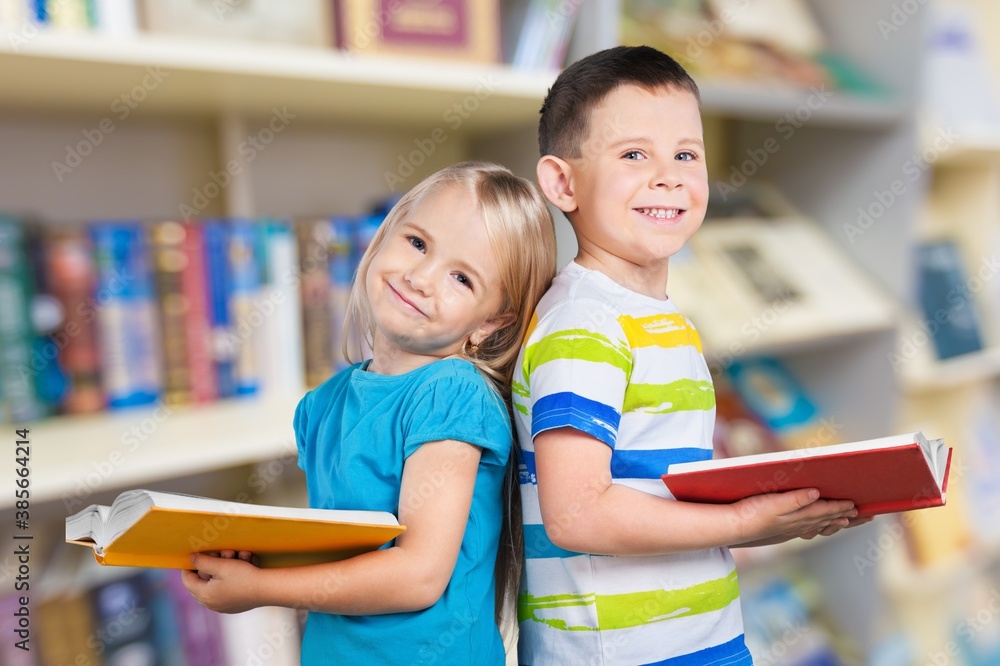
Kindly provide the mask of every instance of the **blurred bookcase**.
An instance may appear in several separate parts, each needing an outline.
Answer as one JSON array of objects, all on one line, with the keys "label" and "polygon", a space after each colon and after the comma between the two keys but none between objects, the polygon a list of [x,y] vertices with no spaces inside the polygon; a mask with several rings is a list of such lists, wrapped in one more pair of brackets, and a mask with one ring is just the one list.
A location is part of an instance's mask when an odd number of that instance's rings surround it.
[{"label": "blurred bookcase", "polygon": [[[334,211],[355,214],[393,189],[407,189],[438,168],[468,157],[496,160],[531,178],[535,175],[537,112],[556,71],[349,52],[274,44],[205,41],[155,34],[116,39],[84,33],[40,33],[19,44],[0,42],[0,145],[0,201],[3,209],[69,225],[96,218],[171,218],[235,156],[248,136],[257,135],[277,112],[290,120],[199,213],[208,216],[308,216]],[[917,10],[892,32],[883,31],[897,5],[891,0],[808,1],[833,50],[846,55],[886,93],[865,95],[735,80],[700,79],[711,182],[718,185],[764,148],[768,154],[746,179],[770,184],[879,290],[885,308],[873,323],[850,333],[800,335],[793,345],[768,344],[766,333],[748,352],[779,355],[849,441],[896,432],[903,418],[904,383],[890,362],[904,326],[891,306],[912,301],[919,211],[928,181],[923,179],[892,192],[907,162],[921,150],[919,109],[925,14]],[[178,410],[100,484],[100,496],[138,485],[179,483],[190,474],[206,477],[288,455],[294,395],[267,400]],[[774,567],[798,567],[818,579],[824,611],[863,659],[881,642],[892,599],[855,567],[886,526],[878,523],[761,559],[747,574],[748,581]],[[72,495],[101,461],[110,461],[122,436],[150,414],[139,411],[29,424],[37,444],[33,470],[39,502],[58,515],[61,496]],[[618,43],[621,6],[617,0],[578,3],[568,61]],[[52,167],[108,117],[114,126],[79,166],[58,178]],[[992,144],[975,141],[969,148],[985,187],[996,187]],[[565,220],[557,214],[560,265],[575,255],[575,241]],[[886,191],[894,198],[874,217],[867,213]],[[122,106],[121,97],[142,86],[142,101]],[[675,284],[679,303],[699,285]],[[11,472],[4,471],[0,482],[11,484]],[[727,350],[723,340],[709,355]],[[14,511],[7,500],[0,516]]]}]

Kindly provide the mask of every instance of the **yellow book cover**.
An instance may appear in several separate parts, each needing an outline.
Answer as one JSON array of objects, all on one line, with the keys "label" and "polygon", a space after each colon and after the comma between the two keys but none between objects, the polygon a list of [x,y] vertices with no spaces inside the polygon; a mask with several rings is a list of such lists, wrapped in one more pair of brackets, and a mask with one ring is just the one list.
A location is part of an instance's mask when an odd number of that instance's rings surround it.
[{"label": "yellow book cover", "polygon": [[190,555],[195,552],[250,551],[257,555],[261,567],[295,566],[343,559],[381,547],[405,530],[391,513],[378,511],[310,509],[246,504],[186,495],[137,489],[121,493],[110,506],[94,505],[66,518],[66,542],[93,547],[97,561],[103,565],[132,566],[154,568],[191,569]]}]

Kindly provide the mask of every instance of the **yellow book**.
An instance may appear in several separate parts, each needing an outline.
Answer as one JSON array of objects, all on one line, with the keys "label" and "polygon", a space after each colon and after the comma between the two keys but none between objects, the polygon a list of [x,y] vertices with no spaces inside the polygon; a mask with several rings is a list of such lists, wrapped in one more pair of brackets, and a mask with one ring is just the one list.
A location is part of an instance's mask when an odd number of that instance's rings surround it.
[{"label": "yellow book", "polygon": [[190,555],[196,552],[249,551],[257,555],[261,567],[293,566],[344,559],[383,546],[405,530],[392,513],[377,511],[308,509],[246,504],[186,495],[137,489],[121,493],[110,506],[92,505],[66,519],[66,541],[93,548],[97,561],[103,565],[132,566],[154,568],[191,569]]}]

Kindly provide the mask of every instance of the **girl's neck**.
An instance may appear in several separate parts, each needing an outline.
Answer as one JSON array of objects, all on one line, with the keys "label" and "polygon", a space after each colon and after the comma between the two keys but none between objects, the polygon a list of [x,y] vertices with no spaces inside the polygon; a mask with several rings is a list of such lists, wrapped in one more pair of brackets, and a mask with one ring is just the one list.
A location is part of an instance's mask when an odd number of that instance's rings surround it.
[{"label": "girl's neck", "polygon": [[440,359],[441,357],[421,354],[401,349],[384,339],[380,339],[380,335],[376,333],[373,348],[372,359],[367,368],[369,372],[385,375],[401,375],[422,367]]}]

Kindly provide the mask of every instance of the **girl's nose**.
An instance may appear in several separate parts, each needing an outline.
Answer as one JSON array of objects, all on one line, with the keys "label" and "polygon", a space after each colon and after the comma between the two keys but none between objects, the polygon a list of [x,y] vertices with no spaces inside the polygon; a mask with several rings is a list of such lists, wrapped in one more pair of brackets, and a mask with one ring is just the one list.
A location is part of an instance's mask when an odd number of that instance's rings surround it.
[{"label": "girl's nose", "polygon": [[408,269],[403,276],[412,289],[424,294],[428,293],[432,285],[431,272],[431,267],[427,265],[427,262],[422,262]]}]

